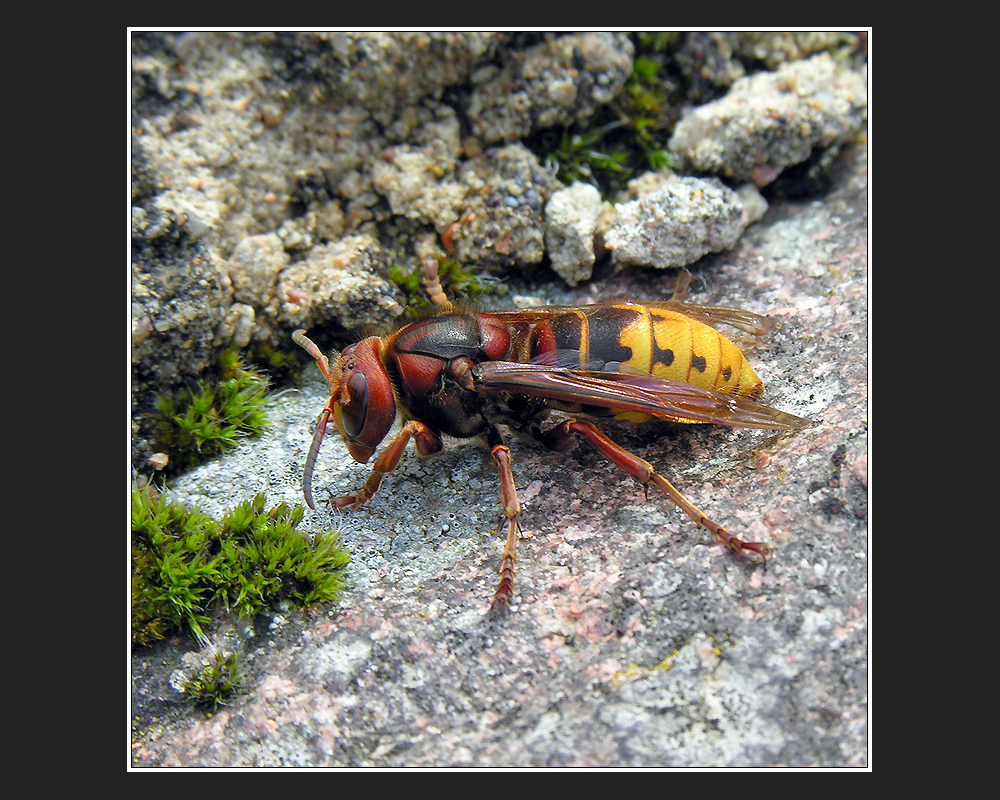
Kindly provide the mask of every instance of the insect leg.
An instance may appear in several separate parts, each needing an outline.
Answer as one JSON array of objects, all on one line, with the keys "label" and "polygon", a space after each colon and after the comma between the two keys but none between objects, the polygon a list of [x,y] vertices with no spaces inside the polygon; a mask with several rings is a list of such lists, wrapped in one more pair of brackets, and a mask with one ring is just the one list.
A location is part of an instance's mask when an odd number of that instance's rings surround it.
[{"label": "insect leg", "polygon": [[328,357],[322,353],[318,346],[307,337],[303,329],[299,329],[293,332],[292,337],[293,341],[308,352],[309,355],[315,359],[320,370],[324,377],[329,381],[331,380],[331,366]]},{"label": "insect leg", "polygon": [[382,453],[373,466],[372,472],[361,491],[356,496],[345,496],[332,499],[331,504],[339,509],[348,506],[359,508],[376,493],[385,475],[394,470],[398,466],[409,440],[414,437],[419,454],[426,455],[440,451],[443,447],[443,443],[439,435],[423,423],[416,420],[410,420]]},{"label": "insect leg", "polygon": [[693,520],[711,533],[726,546],[741,555],[753,552],[766,559],[772,549],[766,543],[746,542],[728,533],[726,529],[711,520],[662,476],[657,473],[652,465],[615,443],[592,424],[569,419],[544,435],[557,448],[567,438],[575,434],[587,439],[599,452],[623,470],[646,486],[653,484]]},{"label": "insect leg", "polygon": [[312,478],[320,447],[332,412],[329,403],[323,410],[320,415],[315,433],[309,449],[303,473],[302,486],[305,499],[309,508],[315,509],[312,491]]},{"label": "insect leg", "polygon": [[431,300],[437,306],[444,311],[450,311],[453,307],[451,303],[444,292],[439,280],[438,271],[438,260],[432,257],[428,257],[423,260],[424,276],[424,282]]},{"label": "insect leg", "polygon": [[511,465],[512,461],[509,448],[501,444],[493,447],[491,452],[500,469],[500,491],[501,501],[508,526],[507,539],[502,557],[499,584],[491,605],[491,610],[506,609],[513,597],[513,592],[515,572],[517,539],[522,535],[518,519],[521,510],[514,481]]},{"label": "insect leg", "polygon": [[687,269],[682,267],[678,275],[674,291],[671,299],[672,301],[681,302],[685,300],[689,294],[690,288],[693,278],[692,274]]}]

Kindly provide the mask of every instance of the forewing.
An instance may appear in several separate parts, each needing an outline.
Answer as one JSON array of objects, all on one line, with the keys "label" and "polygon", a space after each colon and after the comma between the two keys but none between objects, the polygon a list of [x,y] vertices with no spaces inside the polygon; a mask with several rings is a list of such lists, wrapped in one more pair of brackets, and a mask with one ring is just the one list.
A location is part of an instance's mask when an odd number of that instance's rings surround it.
[{"label": "forewing", "polygon": [[667,301],[663,302],[646,303],[651,308],[659,308],[671,310],[714,327],[723,324],[736,328],[752,335],[759,336],[769,332],[772,328],[772,324],[769,319],[758,314],[740,309],[726,307],[692,304],[684,302]]},{"label": "forewing", "polygon": [[620,372],[600,372],[559,368],[538,364],[521,364],[510,362],[487,362],[477,366],[474,372],[477,391],[488,393],[513,392],[562,402],[601,407],[613,410],[641,413],[679,422],[710,423],[749,428],[791,430],[807,426],[809,421],[763,405],[747,398],[726,395],[714,390],[679,382],[660,379],[651,375]]},{"label": "forewing", "polygon": [[[769,319],[753,312],[728,307],[701,305],[675,301],[660,301],[646,302],[638,301],[633,304],[653,309],[660,309],[672,311],[712,326],[725,324],[756,336],[763,335],[771,330],[772,324]],[[489,314],[509,324],[524,323],[535,323],[557,314],[590,309],[594,306],[541,306],[541,307],[518,310],[489,311]]]}]

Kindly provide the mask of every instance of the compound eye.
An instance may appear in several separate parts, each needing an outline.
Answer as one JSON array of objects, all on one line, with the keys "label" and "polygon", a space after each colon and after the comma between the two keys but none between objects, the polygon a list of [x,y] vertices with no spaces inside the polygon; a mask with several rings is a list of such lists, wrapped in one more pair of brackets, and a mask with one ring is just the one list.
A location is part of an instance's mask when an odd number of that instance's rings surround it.
[{"label": "compound eye", "polygon": [[368,384],[365,375],[360,372],[354,372],[347,381],[347,386],[350,402],[341,406],[341,420],[344,430],[348,437],[353,439],[360,436],[364,428],[368,412]]}]

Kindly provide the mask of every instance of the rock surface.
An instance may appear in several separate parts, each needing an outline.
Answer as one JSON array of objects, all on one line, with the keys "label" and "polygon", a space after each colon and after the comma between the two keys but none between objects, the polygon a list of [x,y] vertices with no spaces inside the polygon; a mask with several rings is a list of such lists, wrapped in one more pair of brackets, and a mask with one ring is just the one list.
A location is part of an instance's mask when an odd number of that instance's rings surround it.
[{"label": "rock surface", "polygon": [[[607,426],[609,434],[654,464],[709,515],[742,535],[772,543],[776,553],[766,566],[739,558],[716,545],[665,499],[643,489],[583,444],[562,456],[514,443],[514,469],[529,538],[519,548],[516,609],[500,620],[485,613],[497,580],[501,546],[496,474],[484,452],[469,442],[424,460],[409,454],[369,505],[357,512],[308,511],[304,526],[337,528],[353,556],[349,588],[338,605],[305,616],[287,609],[236,631],[247,663],[246,692],[212,716],[184,705],[168,680],[194,643],[178,638],[132,652],[133,765],[137,766],[514,767],[865,767],[868,762],[867,194],[865,150],[858,149],[844,162],[835,190],[820,202],[779,201],[730,253],[704,258],[694,299],[766,312],[778,327],[750,356],[767,385],[764,401],[815,421],[815,426],[790,436],[707,427]],[[271,501],[301,502],[299,482],[315,416],[325,401],[325,386],[319,381],[275,399],[268,434],[174,482],[176,496],[215,513],[263,489]],[[321,450],[315,482],[317,497],[354,490],[368,474],[332,435]],[[662,297],[670,291],[662,272],[647,269],[593,284],[562,301]]]}]

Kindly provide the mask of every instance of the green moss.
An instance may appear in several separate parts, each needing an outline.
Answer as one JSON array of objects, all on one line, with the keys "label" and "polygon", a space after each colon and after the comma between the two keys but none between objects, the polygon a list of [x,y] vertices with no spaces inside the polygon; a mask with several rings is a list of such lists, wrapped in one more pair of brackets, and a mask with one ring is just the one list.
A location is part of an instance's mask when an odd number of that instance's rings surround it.
[{"label": "green moss", "polygon": [[609,103],[602,106],[582,125],[565,129],[555,128],[539,132],[526,143],[563,183],[582,181],[596,186],[605,198],[612,201],[627,188],[627,182],[648,170],[663,170],[673,167],[673,158],[666,144],[678,119],[682,99],[679,83],[667,73],[668,52],[679,42],[677,34],[636,34],[632,37],[636,50],[632,73],[623,90]]},{"label": "green moss", "polygon": [[673,159],[666,144],[675,122],[671,115],[671,84],[661,76],[662,68],[657,61],[645,56],[640,56],[634,61],[632,75],[625,88],[621,110],[624,118],[629,120],[633,148],[641,152],[645,160],[646,168],[659,171],[673,167]]},{"label": "green moss", "polygon": [[425,291],[423,287],[421,270],[418,268],[407,274],[399,265],[390,265],[389,270],[389,276],[393,283],[403,292],[407,308],[418,308],[429,302]]},{"label": "green moss", "polygon": [[596,183],[600,189],[602,184],[613,183],[627,171],[628,154],[620,150],[597,149],[608,134],[625,124],[622,120],[615,120],[601,127],[574,134],[569,129],[563,130],[557,144],[549,147],[545,160],[546,165],[550,168],[558,179],[567,184],[577,181]]},{"label": "green moss", "polygon": [[[439,280],[446,294],[450,299],[461,298],[473,302],[483,294],[486,288],[484,281],[475,271],[465,268],[457,259],[446,259],[439,262],[438,271]],[[395,264],[389,267],[390,278],[404,293],[407,306],[412,309],[421,309],[430,302],[423,280],[423,272],[419,267],[408,273]]]},{"label": "green moss", "polygon": [[199,382],[197,390],[183,390],[177,393],[159,396],[156,405],[157,410],[153,448],[168,455],[171,474],[188,469],[238,443],[244,437],[258,435],[266,424],[265,410],[268,377],[254,368],[245,368],[233,351],[226,351],[221,358],[220,366],[224,379],[216,383]]},{"label": "green moss", "polygon": [[654,32],[639,32],[632,37],[638,53],[662,53],[671,51],[677,48],[682,42],[682,34],[677,31],[658,31]]},{"label": "green moss", "polygon": [[476,300],[486,291],[486,286],[481,276],[472,269],[465,268],[461,262],[455,259],[446,259],[439,262],[439,276],[442,286],[449,297],[460,297],[472,301]]},{"label": "green moss", "polygon": [[227,705],[226,701],[239,690],[242,679],[238,656],[234,653],[216,651],[211,661],[193,676],[184,687],[184,693],[198,705],[214,711],[221,705]]},{"label": "green moss", "polygon": [[296,383],[304,366],[314,366],[314,361],[305,357],[300,348],[290,349],[279,349],[267,340],[255,340],[242,350],[232,346],[221,354],[219,362],[221,377],[225,380],[236,378],[243,372],[253,373],[253,369],[246,369],[245,363],[264,371],[270,379],[271,384],[284,385]]},{"label": "green moss", "polygon": [[246,617],[257,613],[268,603],[288,598],[304,606],[335,600],[343,586],[341,571],[350,559],[333,534],[325,531],[312,537],[296,530],[303,517],[304,507],[289,508],[285,503],[266,511],[263,493],[233,509],[220,521],[166,499],[151,487],[133,489],[131,505],[132,550],[132,638],[134,644],[146,644],[176,631],[190,632],[204,642],[204,630],[214,610],[224,609]]}]

